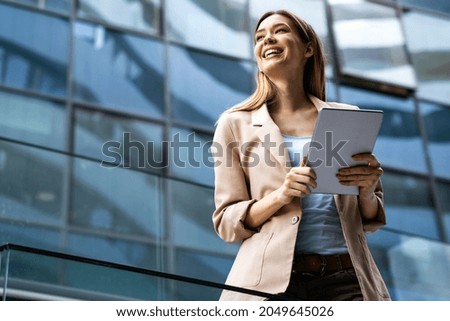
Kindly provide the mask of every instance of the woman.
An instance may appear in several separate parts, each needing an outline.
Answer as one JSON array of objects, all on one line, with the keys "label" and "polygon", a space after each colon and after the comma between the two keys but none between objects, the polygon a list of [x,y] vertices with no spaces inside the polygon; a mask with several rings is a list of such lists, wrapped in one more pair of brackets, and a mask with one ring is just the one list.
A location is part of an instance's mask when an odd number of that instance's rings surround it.
[{"label": "woman", "polygon": [[[342,169],[337,175],[342,184],[359,186],[359,195],[328,195],[312,194],[311,190],[316,186],[314,169],[299,163],[295,155],[301,154],[304,146],[311,138],[318,112],[321,107],[352,108],[358,107],[335,103],[325,103],[324,57],[321,43],[311,26],[291,13],[283,10],[264,14],[256,25],[254,53],[259,67],[257,89],[249,99],[225,112],[219,119],[214,137],[215,155],[215,195],[216,209],[213,214],[213,221],[216,232],[225,242],[243,242],[227,279],[227,284],[301,300],[389,300],[389,294],[368,248],[364,232],[376,230],[385,223],[381,182],[382,168],[373,154],[355,154],[354,159],[366,161],[367,165]],[[265,298],[231,291],[223,291],[221,300],[261,300]]]}]

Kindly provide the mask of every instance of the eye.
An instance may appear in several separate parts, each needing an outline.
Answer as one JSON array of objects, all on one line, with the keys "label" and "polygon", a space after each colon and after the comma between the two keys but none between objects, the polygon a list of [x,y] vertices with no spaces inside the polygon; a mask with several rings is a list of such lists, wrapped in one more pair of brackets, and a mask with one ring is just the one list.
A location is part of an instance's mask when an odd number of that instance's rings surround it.
[{"label": "eye", "polygon": [[258,42],[260,41],[265,37],[261,34],[260,34],[255,37],[255,41]]},{"label": "eye", "polygon": [[278,28],[276,31],[276,33],[284,33],[289,31],[285,28]]}]

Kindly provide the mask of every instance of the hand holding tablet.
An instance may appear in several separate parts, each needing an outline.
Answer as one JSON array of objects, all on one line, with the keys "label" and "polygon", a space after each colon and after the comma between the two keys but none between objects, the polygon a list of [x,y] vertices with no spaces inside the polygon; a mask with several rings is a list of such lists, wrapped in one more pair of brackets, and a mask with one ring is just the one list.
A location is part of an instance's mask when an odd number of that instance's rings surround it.
[{"label": "hand holding tablet", "polygon": [[353,155],[372,152],[380,129],[384,113],[380,110],[327,108],[320,109],[313,135],[308,151],[308,156],[307,165],[311,167],[315,170],[317,177],[317,186],[311,193],[347,194],[356,195],[360,192],[358,186],[350,186],[341,184],[336,176],[339,169],[367,163],[367,161],[360,161],[353,159]]}]

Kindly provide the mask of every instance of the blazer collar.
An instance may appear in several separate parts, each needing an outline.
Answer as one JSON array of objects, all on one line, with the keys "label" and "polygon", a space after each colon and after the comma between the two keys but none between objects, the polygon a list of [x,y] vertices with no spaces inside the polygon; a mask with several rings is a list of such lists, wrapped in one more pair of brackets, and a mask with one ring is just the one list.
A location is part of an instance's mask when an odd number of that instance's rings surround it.
[{"label": "blazer collar", "polygon": [[[264,104],[258,109],[252,111],[252,124],[257,131],[258,136],[263,145],[274,158],[288,171],[290,167],[290,158],[286,147],[284,143],[284,139],[279,128],[275,123],[270,115],[266,104]],[[314,96],[309,95],[309,98],[314,105],[318,110],[327,105],[326,103]]]},{"label": "blazer collar", "polygon": [[[266,104],[263,104],[260,108],[253,111],[252,112],[252,122],[253,126],[261,126],[265,125],[274,126],[278,129],[278,127],[273,121],[269,113],[268,108]],[[318,111],[323,107],[325,107],[329,105],[327,103],[312,95],[308,95],[309,98]]]}]

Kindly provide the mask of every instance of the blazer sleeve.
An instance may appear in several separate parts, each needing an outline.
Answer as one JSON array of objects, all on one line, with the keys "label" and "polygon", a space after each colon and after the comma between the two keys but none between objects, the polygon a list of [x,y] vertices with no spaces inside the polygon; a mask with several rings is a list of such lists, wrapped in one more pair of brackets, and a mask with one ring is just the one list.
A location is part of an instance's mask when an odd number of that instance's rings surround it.
[{"label": "blazer sleeve", "polygon": [[216,208],[212,216],[213,225],[216,232],[225,242],[239,242],[253,235],[256,231],[246,228],[244,223],[249,207],[257,200],[251,199],[244,171],[241,166],[240,153],[240,142],[236,138],[232,128],[232,120],[227,115],[223,115],[219,120],[215,132],[212,147],[212,156],[214,160],[215,186],[214,199]]}]

